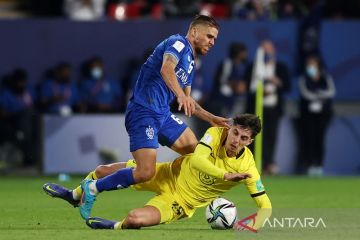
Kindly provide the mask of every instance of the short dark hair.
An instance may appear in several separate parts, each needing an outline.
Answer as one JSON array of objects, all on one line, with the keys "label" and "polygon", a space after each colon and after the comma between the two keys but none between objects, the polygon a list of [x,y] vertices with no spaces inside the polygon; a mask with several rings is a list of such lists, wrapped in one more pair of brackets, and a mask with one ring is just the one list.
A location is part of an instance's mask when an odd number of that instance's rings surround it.
[{"label": "short dark hair", "polygon": [[244,128],[250,129],[252,133],[252,138],[253,138],[260,132],[262,128],[260,118],[257,116],[253,114],[244,113],[246,114],[241,114],[233,118],[233,123],[234,125],[238,125]]},{"label": "short dark hair", "polygon": [[219,30],[220,26],[213,17],[205,15],[196,15],[192,21],[190,25],[190,29],[191,28],[197,25],[204,24],[205,24],[212,27],[217,28],[215,29]]}]

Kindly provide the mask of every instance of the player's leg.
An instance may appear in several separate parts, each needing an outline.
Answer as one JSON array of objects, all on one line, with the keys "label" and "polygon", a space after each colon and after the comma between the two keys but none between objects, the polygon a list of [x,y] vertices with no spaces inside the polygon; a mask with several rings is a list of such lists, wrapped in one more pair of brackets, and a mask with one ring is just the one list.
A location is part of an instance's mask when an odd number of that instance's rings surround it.
[{"label": "player's leg", "polygon": [[158,114],[139,105],[132,104],[126,114],[125,125],[130,138],[130,149],[137,164],[137,168],[124,168],[114,173],[96,181],[88,180],[82,183],[83,194],[82,201],[80,205],[80,214],[86,220],[90,215],[91,210],[97,194],[103,191],[109,191],[128,187],[136,183],[140,183],[149,180],[155,174],[156,156],[156,150],[158,147],[158,129],[164,115]]},{"label": "player's leg", "polygon": [[[126,167],[126,162],[117,162],[119,163],[115,163],[104,165],[100,165],[93,171],[89,173],[85,180],[88,179],[95,180],[100,179],[109,175],[121,169]],[[81,197],[83,192],[80,184],[79,186],[72,190],[73,195],[75,199],[79,200]]]},{"label": "player's leg", "polygon": [[161,218],[160,210],[153,206],[143,206],[145,207],[132,210],[123,221],[114,221],[101,218],[97,217],[89,218],[87,219],[86,223],[90,228],[97,229],[113,229],[117,230],[126,229],[138,229],[142,227],[151,226],[160,224]]},{"label": "player's leg", "polygon": [[158,208],[151,206],[148,205],[141,208],[135,209],[129,212],[129,213],[125,219],[122,223],[120,227],[123,229],[137,229],[143,227],[152,226],[160,224],[161,220],[161,214]]},{"label": "player's leg", "polygon": [[191,153],[195,150],[198,141],[195,135],[191,129],[181,120],[171,113],[170,112],[165,122],[159,131],[159,142],[163,145],[165,145],[169,147],[173,150],[182,155],[186,154]]},{"label": "player's leg", "polygon": [[157,225],[161,223],[167,223],[183,218],[187,216],[182,206],[176,202],[173,198],[173,194],[167,193],[158,195],[150,200],[144,207],[135,209],[129,212],[125,219],[121,221],[112,221],[99,218],[90,218],[85,222],[88,226],[94,229],[138,229],[142,227],[147,227]]},{"label": "player's leg", "polygon": [[[76,207],[79,205],[82,192],[81,185],[76,188],[72,190],[66,188],[60,185],[53,183],[44,183],[43,188],[44,192],[53,197],[62,199],[68,202],[73,206]],[[126,163],[120,162],[122,163],[117,163],[105,165],[101,165],[97,167],[94,171],[90,172],[85,178],[86,179],[96,180],[96,179],[104,177],[122,168],[126,168]]]},{"label": "player's leg", "polygon": [[198,141],[193,131],[188,127],[187,127],[183,133],[180,136],[174,143],[171,147],[171,149],[182,155],[188,154],[194,152]]}]

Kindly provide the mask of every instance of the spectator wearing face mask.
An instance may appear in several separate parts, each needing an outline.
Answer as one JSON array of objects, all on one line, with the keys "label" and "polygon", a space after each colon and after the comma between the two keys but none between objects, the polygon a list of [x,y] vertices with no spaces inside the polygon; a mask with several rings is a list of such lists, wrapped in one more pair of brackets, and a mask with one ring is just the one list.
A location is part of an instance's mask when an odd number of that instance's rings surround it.
[{"label": "spectator wearing face mask", "polygon": [[44,107],[44,111],[47,113],[58,114],[65,116],[71,115],[74,111],[78,109],[79,98],[78,95],[78,90],[76,84],[72,80],[72,69],[69,63],[64,62],[57,65],[55,69],[53,77],[49,78],[42,84],[41,89],[41,102]]},{"label": "spectator wearing face mask", "polygon": [[34,112],[35,114],[34,104],[36,100],[36,96],[33,88],[28,83],[27,72],[23,69],[16,69],[5,79],[4,88],[0,96],[0,143],[8,142],[20,149],[23,157],[23,163],[26,167],[35,163],[34,149],[36,149],[34,146],[34,119],[35,121]]},{"label": "spectator wearing face mask", "polygon": [[93,57],[95,58],[90,59],[86,65],[85,72],[85,78],[80,83],[80,92],[82,104],[85,104],[85,112],[98,113],[108,113],[119,112],[123,104],[123,92],[119,82],[112,79],[106,74],[104,66],[102,59],[98,57]]},{"label": "spectator wearing face mask", "polygon": [[299,158],[302,164],[301,165],[307,170],[307,174],[313,176],[320,176],[324,173],[322,167],[323,163],[325,139],[326,132],[333,114],[332,100],[335,95],[335,86],[332,78],[324,69],[318,56],[312,55],[307,58],[305,72],[299,79],[300,99],[300,154]]},{"label": "spectator wearing face mask", "polygon": [[240,42],[234,42],[229,45],[228,52],[228,57],[221,61],[217,68],[214,79],[214,83],[211,90],[211,97],[212,101],[208,101],[208,109],[212,112],[218,115],[231,116],[234,111],[235,105],[245,96],[247,88],[246,83],[244,76],[247,65],[247,49],[245,45]]}]

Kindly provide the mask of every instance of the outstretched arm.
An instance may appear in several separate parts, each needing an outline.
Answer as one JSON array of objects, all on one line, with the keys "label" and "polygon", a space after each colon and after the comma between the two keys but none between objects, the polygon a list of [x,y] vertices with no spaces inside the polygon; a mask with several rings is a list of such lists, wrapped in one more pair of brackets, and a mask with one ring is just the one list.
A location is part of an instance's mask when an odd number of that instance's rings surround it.
[{"label": "outstretched arm", "polygon": [[[270,217],[272,213],[272,208],[271,203],[266,193],[262,195],[254,197],[253,198],[257,205],[258,209],[257,213],[251,218],[246,221],[239,220],[234,226],[234,229],[240,230],[244,230],[249,228],[254,230],[256,231],[260,229],[263,225],[266,220],[266,219],[270,218]],[[244,226],[245,224],[247,227]]]},{"label": "outstretched arm", "polygon": [[271,217],[272,211],[272,206],[270,200],[267,195],[264,187],[261,181],[260,176],[254,164],[249,168],[249,173],[251,173],[252,177],[245,180],[245,183],[250,195],[254,200],[258,208],[257,213],[251,218],[246,221],[239,220],[234,226],[235,229],[240,230],[251,229],[256,231],[262,227],[267,218]]},{"label": "outstretched arm", "polygon": [[215,164],[208,159],[211,158],[211,147],[201,142],[200,142],[196,148],[194,152],[190,158],[190,162],[191,166],[192,167],[197,170],[215,178],[231,181],[240,181],[245,179],[249,177],[251,177],[251,175],[246,173],[230,173],[225,170],[225,169],[217,167]]},{"label": "outstretched arm", "polygon": [[217,116],[216,116],[202,108],[196,101],[195,104],[195,111],[194,115],[198,117],[203,120],[208,122],[213,126],[225,127],[230,128],[230,119],[225,118]]}]

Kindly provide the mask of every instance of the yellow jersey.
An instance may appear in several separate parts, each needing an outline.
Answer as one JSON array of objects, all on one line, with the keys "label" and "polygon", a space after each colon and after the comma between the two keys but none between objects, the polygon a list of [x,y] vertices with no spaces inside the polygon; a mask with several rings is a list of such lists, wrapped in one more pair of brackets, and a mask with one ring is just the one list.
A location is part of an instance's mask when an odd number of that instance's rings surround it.
[{"label": "yellow jersey", "polygon": [[[245,184],[250,194],[254,197],[259,196],[265,193],[264,187],[261,181],[260,176],[256,168],[252,153],[247,147],[244,147],[237,156],[231,158],[227,156],[224,145],[227,135],[227,129],[219,127],[210,127],[207,131],[199,143],[194,153],[182,156],[175,160],[171,165],[172,179],[176,193],[186,205],[190,209],[208,205],[211,201],[235,186],[241,183]],[[226,181],[222,178],[226,172],[235,173],[250,173],[251,177],[238,182]],[[213,168],[206,172],[209,165]]]}]

